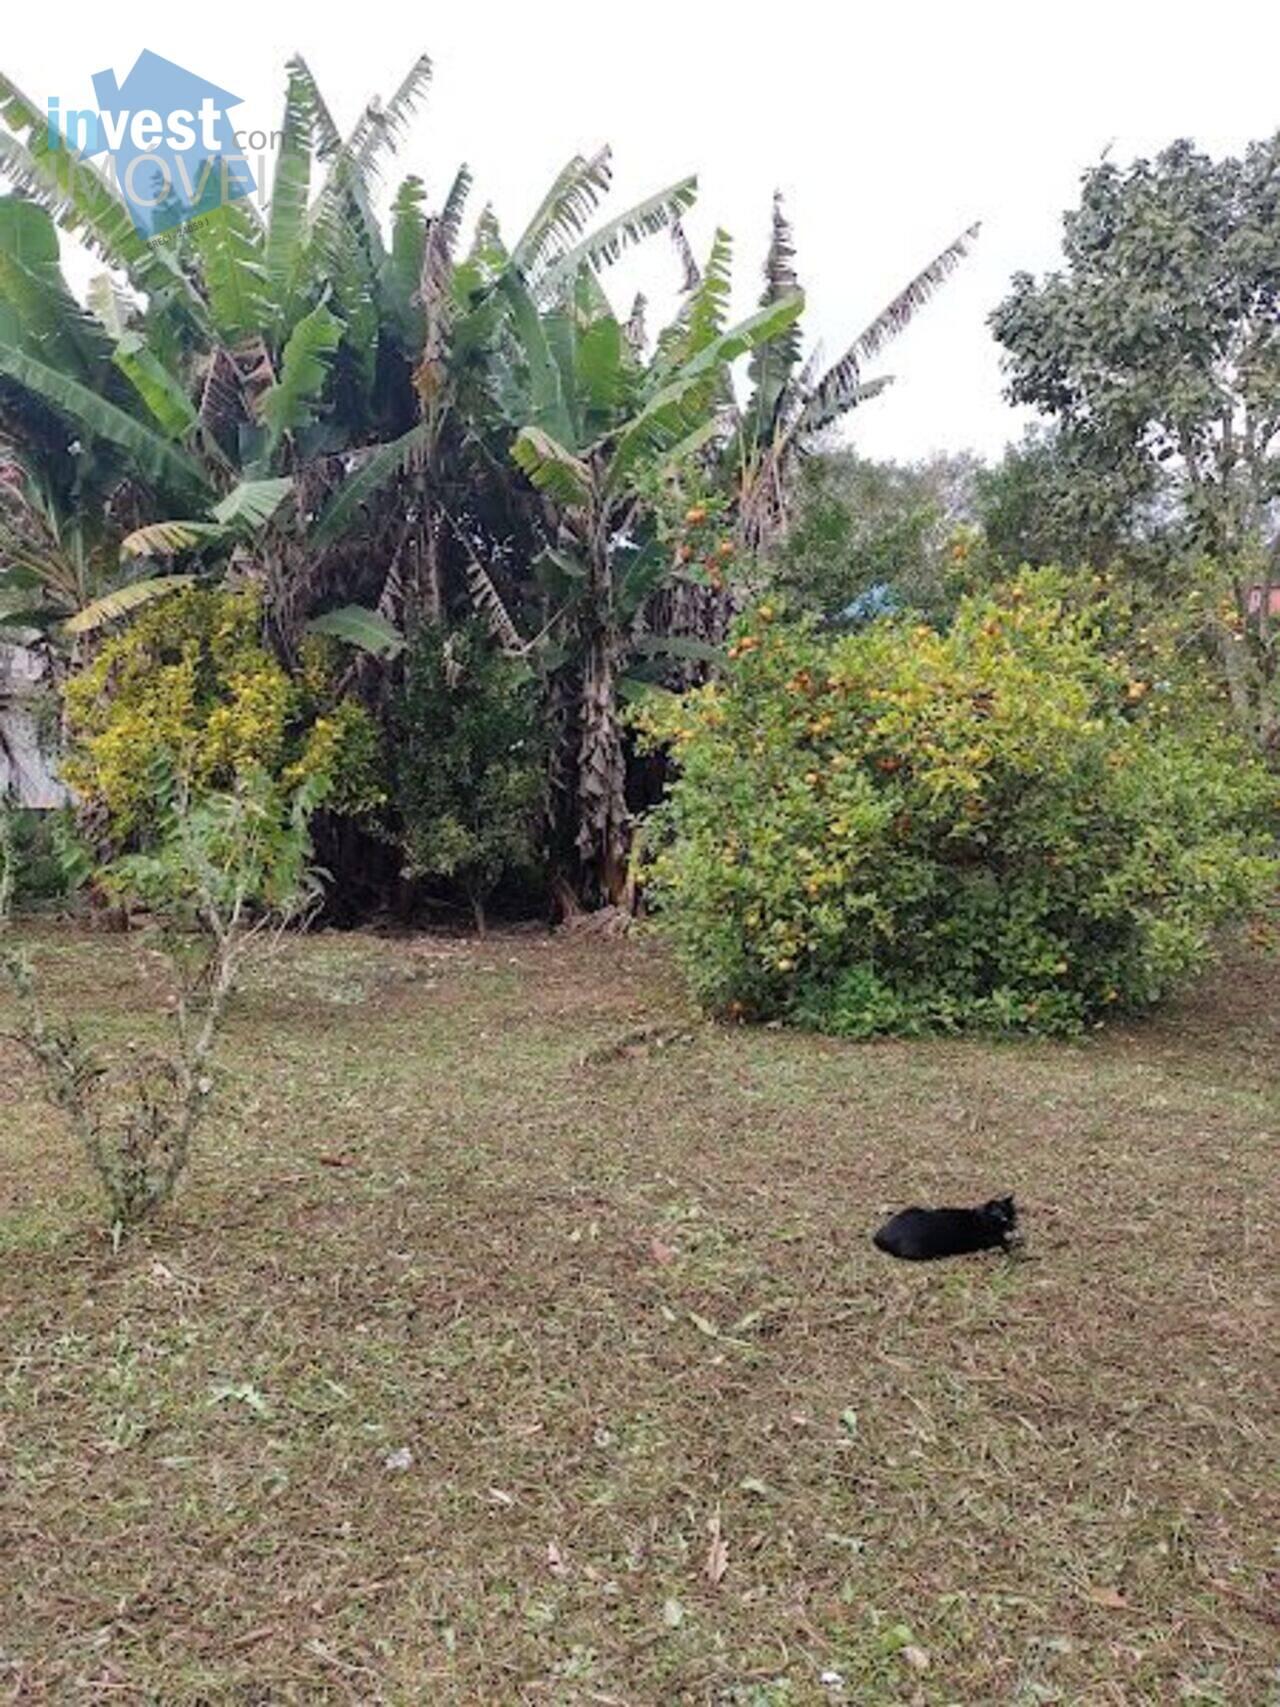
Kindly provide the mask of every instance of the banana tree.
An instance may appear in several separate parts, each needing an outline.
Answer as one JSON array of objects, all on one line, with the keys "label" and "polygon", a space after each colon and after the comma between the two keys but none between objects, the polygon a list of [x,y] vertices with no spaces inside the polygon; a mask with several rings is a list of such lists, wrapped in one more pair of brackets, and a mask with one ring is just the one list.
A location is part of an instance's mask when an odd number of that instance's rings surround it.
[{"label": "banana tree", "polygon": [[101,509],[90,505],[79,512],[42,482],[38,475],[12,449],[0,456],[0,638],[17,643],[51,643],[67,619],[86,608],[117,579],[115,543],[102,525]]},{"label": "banana tree", "polygon": [[[608,149],[567,162],[508,251],[491,216],[482,216],[470,256],[455,256],[470,180],[463,168],[438,213],[427,213],[421,180],[409,176],[394,199],[389,238],[372,210],[378,175],[430,86],[431,62],[421,55],[389,101],[371,102],[343,138],[304,59],[290,60],[279,148],[266,216],[245,200],[217,207],[179,227],[164,244],[147,243],[134,232],[125,204],[91,163],[48,143],[42,113],[10,80],[0,75],[0,169],[23,193],[10,218],[31,228],[2,245],[9,264],[0,281],[0,378],[24,399],[26,418],[44,411],[66,426],[65,440],[107,455],[153,519],[204,518],[235,483],[294,475],[298,489],[296,538],[277,530],[279,561],[268,572],[293,615],[304,618],[310,597],[360,596],[383,565],[379,603],[419,590],[405,584],[405,557],[422,556],[425,609],[439,615],[445,600],[440,491],[464,492],[478,473],[471,428],[492,406],[512,304],[507,280],[524,280],[540,306],[551,304],[582,268],[601,269],[631,245],[679,217],[693,199],[693,180],[684,180],[592,229],[591,221],[612,177]],[[110,265],[81,308],[57,275],[56,223]]]},{"label": "banana tree", "polygon": [[651,594],[677,570],[652,528],[654,501],[665,474],[704,450],[717,433],[731,363],[788,332],[804,306],[800,292],[781,297],[730,329],[721,325],[723,297],[707,287],[649,364],[640,361],[621,324],[603,301],[590,270],[581,270],[573,291],[554,311],[539,316],[521,280],[505,280],[523,357],[519,376],[526,416],[512,443],[512,457],[545,501],[547,542],[539,567],[561,602],[554,632],[576,680],[574,840],[590,898],[617,903],[625,890],[628,827],[619,681],[640,646],[661,645],[662,636],[642,635],[638,621]]},{"label": "banana tree", "polygon": [[[752,392],[738,419],[728,471],[734,493],[739,540],[752,555],[766,551],[786,530],[789,496],[797,459],[846,414],[880,393],[893,381],[890,375],[864,377],[864,368],[904,329],[968,254],[981,229],[976,223],[964,230],[922,269],[858,335],[835,363],[820,371],[815,352],[805,361],[798,330],[761,351],[751,365]],[[793,235],[779,196],[775,193],[769,246],[765,263],[762,305],[785,299],[797,288]]]},{"label": "banana tree", "polygon": [[[43,114],[6,78],[0,75],[0,115],[14,134],[0,134],[0,173],[19,188],[0,234],[0,301],[21,314],[35,302],[37,350],[25,329],[0,310],[0,371],[93,433],[109,425],[83,395],[86,364],[116,368],[108,400],[169,444],[167,453],[115,420],[123,446],[190,498],[201,483],[224,491],[241,471],[278,472],[281,462],[407,423],[413,400],[407,373],[383,358],[382,337],[394,338],[398,322],[384,300],[387,258],[369,195],[383,155],[394,148],[430,80],[430,63],[423,55],[387,103],[371,102],[348,138],[340,138],[304,60],[291,61],[281,140],[267,218],[246,200],[224,204],[180,227],[169,242],[146,242],[134,232],[125,204],[93,166],[66,147],[50,148]],[[87,311],[74,302],[56,274],[55,223],[101,257],[128,288],[104,277],[91,291]]]},{"label": "banana tree", "polygon": [[50,215],[31,200],[0,197],[0,613],[8,630],[41,636],[119,579],[115,545],[121,531],[146,507],[148,489],[162,490],[175,503],[204,497],[201,473],[155,426],[129,378],[113,360],[113,340],[97,318],[74,299],[60,271],[57,233]]},{"label": "banana tree", "polygon": [[[100,284],[91,294],[101,312],[84,310],[71,295],[59,269],[57,237],[50,215],[30,201],[0,199],[0,425],[9,446],[0,459],[0,601],[7,627],[46,635],[83,633],[172,588],[165,576],[139,577],[139,560],[244,538],[274,515],[291,481],[242,482],[217,499],[216,471],[193,444],[177,442],[195,422],[195,409],[137,332],[128,325],[116,293]],[[317,384],[316,359],[307,338],[324,306],[299,323],[287,347],[280,380],[264,397],[264,415],[273,436],[305,412]],[[136,527],[148,508],[160,503],[197,509],[201,519],[154,529]]]},{"label": "banana tree", "polygon": [[[609,308],[595,277],[631,246],[675,223],[695,198],[695,180],[689,176],[594,226],[590,223],[612,180],[611,156],[606,148],[590,156],[574,155],[558,173],[516,241],[507,246],[491,208],[480,213],[468,253],[457,249],[471,178],[465,167],[458,172],[438,214],[425,214],[421,183],[407,178],[393,204],[391,242],[382,285],[402,343],[410,351],[418,420],[397,437],[354,454],[347,477],[319,511],[309,540],[314,549],[329,549],[363,516],[391,510],[397,518],[377,610],[386,619],[440,621],[447,613],[452,588],[466,602],[487,599],[490,615],[501,605],[473,548],[476,538],[486,539],[483,556],[518,534],[530,558],[539,548],[505,452],[514,432],[527,419],[526,384],[540,395],[547,382],[545,374],[526,374],[523,350],[539,340],[538,322],[559,323],[567,293],[591,289],[597,308]],[[388,504],[388,487],[395,485],[398,500]]]}]

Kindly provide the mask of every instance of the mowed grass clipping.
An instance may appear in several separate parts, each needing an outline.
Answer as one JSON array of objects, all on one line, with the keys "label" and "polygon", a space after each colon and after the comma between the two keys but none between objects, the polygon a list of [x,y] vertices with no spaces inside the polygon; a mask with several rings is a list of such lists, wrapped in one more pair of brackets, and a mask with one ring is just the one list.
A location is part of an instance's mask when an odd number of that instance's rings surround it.
[{"label": "mowed grass clipping", "polygon": [[[166,1216],[113,1257],[83,1163],[18,1052],[0,1044],[0,1697],[24,1702],[699,1703],[1272,1703],[1280,1689],[1280,1093],[1280,965],[1262,958],[1235,963],[1167,1017],[1072,1045],[848,1044],[773,1031],[707,1027],[689,1013],[664,957],[647,943],[509,935],[484,942],[323,935],[291,943],[237,998],[224,1049],[225,1081],[190,1175]],[[112,1045],[162,1025],[163,985],[135,941],[52,932],[31,938],[50,1001]],[[1024,1210],[1027,1256],[898,1266],[869,1244],[878,1218],[907,1201],[970,1201],[1011,1189]]]}]

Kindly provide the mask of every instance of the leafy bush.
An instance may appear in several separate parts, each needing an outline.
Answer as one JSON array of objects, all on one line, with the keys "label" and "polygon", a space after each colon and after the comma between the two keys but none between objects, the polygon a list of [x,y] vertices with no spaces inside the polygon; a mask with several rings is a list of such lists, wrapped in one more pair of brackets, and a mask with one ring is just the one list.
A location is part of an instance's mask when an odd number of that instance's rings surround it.
[{"label": "leafy bush", "polygon": [[763,605],[737,629],[728,677],[646,716],[649,738],[673,742],[681,774],[646,829],[649,889],[699,999],[718,1013],[790,1019],[847,1035],[971,1028],[1067,1032],[1120,1009],[1146,1007],[1208,960],[1215,927],[1252,909],[1274,877],[1270,833],[1276,785],[1235,740],[1209,724],[1188,728],[1167,712],[1164,693],[1101,643],[1105,606],[1064,604],[1061,577],[1030,574],[1001,593],[965,597],[948,632],[887,618],[854,635],[824,639],[809,624],[781,622]]},{"label": "leafy bush", "polygon": [[483,931],[485,901],[501,879],[535,869],[545,794],[545,744],[539,732],[535,684],[526,666],[496,650],[479,623],[446,634],[439,627],[423,626],[409,648],[395,715],[395,781],[407,875],[447,878],[460,884]]},{"label": "leafy bush", "polygon": [[18,907],[42,907],[65,900],[77,883],[78,875],[72,867],[76,852],[68,809],[7,808],[0,804],[0,811],[6,811],[12,850],[15,889],[14,904]]},{"label": "leafy bush", "polygon": [[384,799],[380,738],[368,713],[354,700],[334,694],[330,642],[312,639],[297,677],[291,677],[263,642],[260,595],[253,589],[233,591],[193,589],[167,597],[140,612],[125,631],[109,641],[66,686],[67,753],[62,772],[86,808],[104,818],[108,842],[117,850],[136,844],[151,822],[155,766],[172,767],[193,795],[233,789],[242,777],[263,771],[289,789],[323,776],[328,810],[352,816],[371,811]]}]

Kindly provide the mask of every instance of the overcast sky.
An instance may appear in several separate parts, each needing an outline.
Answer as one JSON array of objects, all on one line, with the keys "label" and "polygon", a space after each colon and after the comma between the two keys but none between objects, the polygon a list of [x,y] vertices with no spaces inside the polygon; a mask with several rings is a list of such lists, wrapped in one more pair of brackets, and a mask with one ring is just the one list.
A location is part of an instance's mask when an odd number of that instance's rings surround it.
[{"label": "overcast sky", "polygon": [[[898,383],[852,418],[848,437],[868,454],[906,458],[967,446],[995,455],[1020,425],[1002,398],[998,356],[984,322],[1015,269],[1041,271],[1055,263],[1062,210],[1074,202],[1080,172],[1106,150],[1121,162],[1187,134],[1211,152],[1229,152],[1280,127],[1280,7],[1271,0],[1218,0],[1212,7],[1089,0],[1066,6],[981,0],[878,7],[800,0],[758,6],[744,0],[645,0],[634,6],[572,0],[437,7],[221,0],[213,8],[64,2],[56,7],[8,6],[0,62],[34,101],[93,106],[92,73],[111,68],[122,79],[145,47],[244,97],[236,127],[278,127],[287,57],[303,52],[344,129],[371,93],[388,93],[424,48],[435,62],[434,88],[395,166],[418,172],[440,196],[463,159],[476,175],[475,207],[491,198],[507,231],[518,228],[568,154],[614,145],[616,208],[693,170],[699,175],[699,203],[686,224],[699,252],[719,224],[735,237],[737,302],[745,312],[756,295],[773,188],[782,189],[795,227],[808,331],[832,360],[899,286],[967,223],[985,222],[978,250],[881,362]],[[676,267],[660,238],[643,261],[618,270],[610,289],[624,308],[638,282],[652,292],[673,288]]]}]

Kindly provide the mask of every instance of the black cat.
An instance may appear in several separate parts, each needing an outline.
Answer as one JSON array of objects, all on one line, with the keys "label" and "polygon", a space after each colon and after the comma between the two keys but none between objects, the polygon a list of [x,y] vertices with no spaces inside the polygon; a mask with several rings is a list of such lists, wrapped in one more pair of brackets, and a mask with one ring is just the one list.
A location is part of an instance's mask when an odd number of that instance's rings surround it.
[{"label": "black cat", "polygon": [[916,1261],[937,1259],[992,1248],[1008,1251],[1017,1241],[1017,1212],[1014,1199],[1011,1195],[989,1201],[977,1209],[951,1208],[927,1209],[913,1206],[896,1214],[875,1233],[873,1242],[881,1250],[900,1259]]}]

